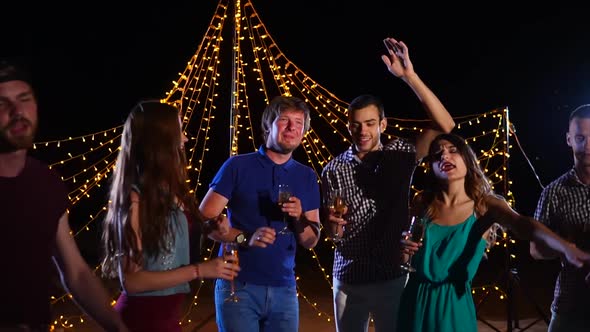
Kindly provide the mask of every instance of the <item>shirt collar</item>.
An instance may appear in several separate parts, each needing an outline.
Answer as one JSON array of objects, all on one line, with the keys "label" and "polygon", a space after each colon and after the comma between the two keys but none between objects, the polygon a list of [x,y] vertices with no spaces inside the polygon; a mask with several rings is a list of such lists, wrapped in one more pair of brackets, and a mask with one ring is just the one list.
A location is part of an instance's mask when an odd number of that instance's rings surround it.
[{"label": "shirt collar", "polygon": [[569,180],[574,184],[580,185],[586,187],[588,187],[588,185],[584,184],[580,179],[574,167],[568,172],[569,178]]},{"label": "shirt collar", "polygon": [[258,154],[258,159],[263,167],[276,167],[274,166],[282,167],[286,170],[288,170],[294,167],[295,166],[295,162],[292,157],[286,162],[282,164],[277,164],[269,158],[266,152],[267,148],[263,145],[260,145],[260,146],[257,152]]},{"label": "shirt collar", "polygon": [[[344,153],[343,157],[346,161],[350,161],[354,160],[358,162],[358,163],[362,163],[361,159],[356,156],[358,152],[355,145],[354,144],[349,147],[349,149]],[[382,142],[379,142],[377,151],[382,151],[384,146],[383,146]]]}]

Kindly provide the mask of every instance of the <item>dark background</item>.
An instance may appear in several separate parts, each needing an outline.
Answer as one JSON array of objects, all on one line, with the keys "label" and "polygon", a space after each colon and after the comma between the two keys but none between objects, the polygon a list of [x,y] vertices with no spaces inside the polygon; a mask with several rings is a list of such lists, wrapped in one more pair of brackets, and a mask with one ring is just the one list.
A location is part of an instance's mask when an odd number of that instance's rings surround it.
[{"label": "dark background", "polygon": [[[531,5],[497,2],[474,2],[460,6],[448,3],[434,5],[423,2],[409,5],[398,1],[316,1],[293,1],[253,1],[255,8],[282,51],[311,77],[343,100],[348,101],[362,93],[376,94],[384,99],[387,115],[405,118],[423,118],[423,112],[410,89],[387,72],[379,56],[385,51],[381,40],[389,35],[407,43],[415,70],[440,98],[454,116],[483,113],[498,107],[508,107],[522,151],[514,140],[509,168],[517,211],[532,215],[542,187],[572,166],[571,153],[565,142],[568,113],[578,105],[589,102],[590,46],[590,23],[582,6],[570,7],[564,2]],[[138,2],[116,1],[86,2],[80,5],[24,2],[5,6],[0,23],[3,33],[0,49],[3,55],[24,56],[31,62],[40,103],[41,130],[37,140],[59,139],[98,131],[119,125],[138,98],[163,96],[196,50],[209,23],[218,1],[198,1]],[[88,255],[93,254],[83,238],[79,242]]]}]

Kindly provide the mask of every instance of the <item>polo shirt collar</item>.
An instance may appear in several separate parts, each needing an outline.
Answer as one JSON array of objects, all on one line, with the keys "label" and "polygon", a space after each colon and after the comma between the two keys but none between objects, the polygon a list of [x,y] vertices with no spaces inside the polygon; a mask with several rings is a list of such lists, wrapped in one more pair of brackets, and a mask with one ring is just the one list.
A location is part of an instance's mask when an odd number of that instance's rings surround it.
[{"label": "polo shirt collar", "polygon": [[291,169],[295,166],[295,162],[292,157],[286,162],[282,164],[277,164],[269,158],[266,152],[267,148],[263,145],[260,145],[260,146],[257,152],[258,154],[258,159],[261,163],[263,167],[273,167],[277,166],[282,167],[287,170]]}]

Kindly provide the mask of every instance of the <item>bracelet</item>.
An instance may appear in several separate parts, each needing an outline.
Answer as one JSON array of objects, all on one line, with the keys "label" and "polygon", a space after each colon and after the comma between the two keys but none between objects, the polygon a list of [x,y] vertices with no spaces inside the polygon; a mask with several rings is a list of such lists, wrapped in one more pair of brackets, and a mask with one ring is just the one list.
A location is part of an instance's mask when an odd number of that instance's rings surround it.
[{"label": "bracelet", "polygon": [[304,231],[305,227],[310,226],[315,234],[319,235],[321,228],[320,224],[317,222],[309,221],[306,217],[305,215],[302,215],[298,221],[293,225],[295,225],[295,229],[297,233],[301,233]]},{"label": "bracelet", "polygon": [[194,278],[192,279],[200,279],[202,281],[203,279],[200,273],[200,271],[199,264],[194,264]]}]

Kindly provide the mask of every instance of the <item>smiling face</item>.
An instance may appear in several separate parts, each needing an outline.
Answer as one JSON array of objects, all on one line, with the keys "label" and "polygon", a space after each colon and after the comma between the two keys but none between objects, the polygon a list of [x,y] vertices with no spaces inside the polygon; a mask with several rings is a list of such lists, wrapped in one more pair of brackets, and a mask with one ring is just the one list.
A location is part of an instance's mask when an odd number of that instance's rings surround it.
[{"label": "smiling face", "polygon": [[37,103],[30,85],[24,81],[14,80],[0,83],[0,152],[11,152],[32,147],[37,128]]},{"label": "smiling face", "polygon": [[386,118],[380,119],[380,112],[377,106],[373,105],[368,105],[368,106],[355,110],[350,116],[348,127],[351,137],[357,151],[357,156],[361,159],[369,152],[378,150],[380,145],[380,138],[387,125]]},{"label": "smiling face", "polygon": [[292,108],[287,108],[281,112],[279,116],[272,122],[267,139],[266,146],[272,150],[284,154],[290,154],[300,145],[303,137],[305,126],[305,115],[304,111]]}]

